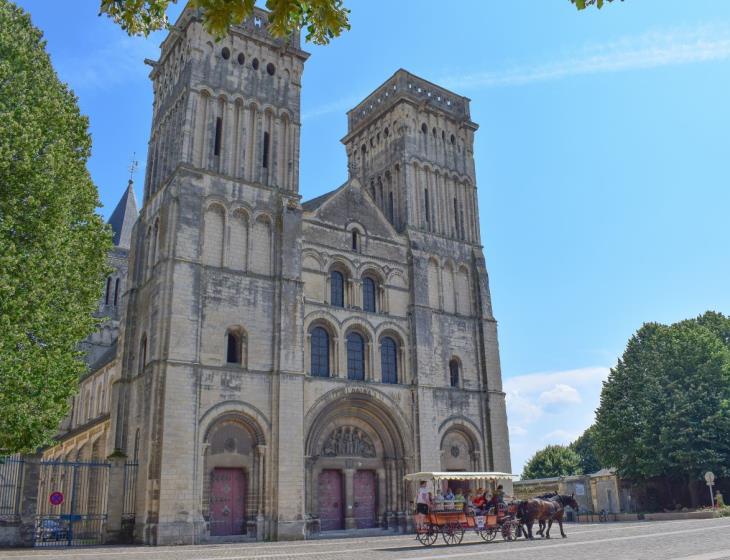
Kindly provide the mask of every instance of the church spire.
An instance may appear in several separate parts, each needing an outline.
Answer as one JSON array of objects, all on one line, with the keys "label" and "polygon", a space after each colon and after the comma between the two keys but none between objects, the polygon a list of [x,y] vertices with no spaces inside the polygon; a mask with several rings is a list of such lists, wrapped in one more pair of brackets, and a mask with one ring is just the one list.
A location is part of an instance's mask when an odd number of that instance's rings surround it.
[{"label": "church spire", "polygon": [[113,232],[113,246],[125,249],[130,249],[131,234],[133,226],[137,219],[138,211],[133,185],[133,180],[130,178],[128,185],[125,191],[109,219],[107,223],[111,225]]}]

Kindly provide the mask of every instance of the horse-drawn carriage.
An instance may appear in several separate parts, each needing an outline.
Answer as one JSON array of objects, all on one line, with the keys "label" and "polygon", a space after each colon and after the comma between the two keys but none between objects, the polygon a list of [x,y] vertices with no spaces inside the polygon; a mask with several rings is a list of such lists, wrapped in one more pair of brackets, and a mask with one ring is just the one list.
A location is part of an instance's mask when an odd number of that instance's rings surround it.
[{"label": "horse-drawn carriage", "polygon": [[[474,531],[486,542],[493,541],[499,533],[506,540],[515,540],[521,532],[520,524],[517,518],[517,506],[500,503],[486,511],[478,511],[467,504],[465,500],[436,500],[426,516],[422,525],[417,531],[417,540],[425,546],[432,546],[440,535],[447,545],[460,544],[466,531]],[[420,472],[406,475],[405,480],[418,482],[425,481],[431,486],[430,490],[433,495],[442,493],[436,488],[447,482],[459,481],[470,486],[480,486],[484,487],[504,481],[511,481],[515,476],[507,473],[489,472]]]}]

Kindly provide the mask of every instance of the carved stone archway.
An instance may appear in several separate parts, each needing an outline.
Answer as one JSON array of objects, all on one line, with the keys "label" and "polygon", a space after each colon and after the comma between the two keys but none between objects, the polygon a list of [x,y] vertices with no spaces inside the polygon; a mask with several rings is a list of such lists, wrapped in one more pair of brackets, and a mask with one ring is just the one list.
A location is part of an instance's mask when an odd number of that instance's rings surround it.
[{"label": "carved stone archway", "polygon": [[[345,393],[319,407],[313,417],[308,415],[308,429],[305,443],[306,463],[306,511],[309,518],[319,520],[324,529],[340,528],[345,529],[380,527],[395,530],[406,530],[406,491],[403,481],[407,465],[406,443],[401,435],[409,433],[408,428],[399,421],[397,411],[390,411],[380,402],[365,393]],[[332,505],[325,500],[338,500],[338,495],[342,501],[341,520],[332,519]],[[341,484],[341,488],[332,495],[323,495],[323,487]]]}]

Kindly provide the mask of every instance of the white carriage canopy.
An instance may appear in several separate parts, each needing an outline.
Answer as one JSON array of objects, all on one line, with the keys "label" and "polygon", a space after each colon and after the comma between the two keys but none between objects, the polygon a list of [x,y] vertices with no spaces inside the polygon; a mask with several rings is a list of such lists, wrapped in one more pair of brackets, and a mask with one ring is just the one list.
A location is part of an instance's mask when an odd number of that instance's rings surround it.
[{"label": "white carriage canopy", "polygon": [[404,478],[409,481],[418,481],[422,480],[438,482],[444,480],[458,480],[469,481],[474,480],[496,482],[510,480],[508,481],[516,480],[519,476],[513,474],[501,472],[419,472],[407,474]]}]

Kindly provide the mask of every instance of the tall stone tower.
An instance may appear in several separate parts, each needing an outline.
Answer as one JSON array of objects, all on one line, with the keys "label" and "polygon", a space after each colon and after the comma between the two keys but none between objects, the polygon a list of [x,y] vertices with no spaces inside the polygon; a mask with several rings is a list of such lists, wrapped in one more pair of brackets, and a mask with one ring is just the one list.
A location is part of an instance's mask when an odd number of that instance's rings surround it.
[{"label": "tall stone tower", "polygon": [[[419,410],[452,410],[461,408],[470,399],[478,398],[480,429],[486,440],[482,464],[493,470],[510,472],[510,463],[504,394],[502,390],[496,322],[493,316],[487,272],[480,237],[473,143],[477,126],[470,118],[469,100],[401,69],[348,113],[348,134],[342,139],[347,151],[350,176],[359,180],[395,228],[406,236],[409,242],[413,300],[411,328],[415,353],[413,366],[417,373]],[[438,470],[443,461],[436,432],[423,425],[419,432],[422,470]],[[478,394],[430,391],[429,387],[459,386],[460,374],[464,370],[479,371],[480,389]],[[442,379],[445,363],[449,364],[449,379]]]},{"label": "tall stone tower", "polygon": [[[267,12],[256,9],[252,18],[232,28],[224,39],[218,42],[204,31],[199,12],[188,7],[162,45],[159,61],[151,61],[154,102],[142,212],[132,235],[127,309],[122,336],[122,378],[115,388],[114,447],[138,462],[136,540],[154,544],[192,543],[204,532],[210,491],[217,481],[202,473],[234,466],[245,469],[247,496],[242,512],[232,511],[244,533],[275,538],[302,537],[303,454],[301,413],[303,368],[300,251],[301,213],[298,191],[298,178],[301,77],[307,54],[300,49],[298,33],[285,40],[274,39],[267,33]],[[236,418],[227,420],[226,412],[236,408]],[[280,459],[284,445],[290,452]]]}]

